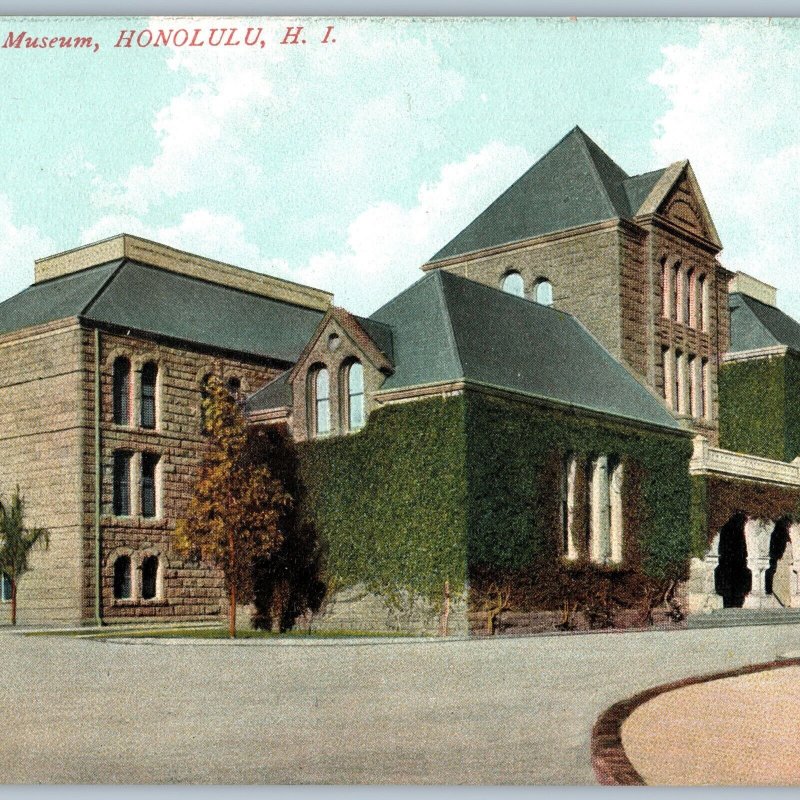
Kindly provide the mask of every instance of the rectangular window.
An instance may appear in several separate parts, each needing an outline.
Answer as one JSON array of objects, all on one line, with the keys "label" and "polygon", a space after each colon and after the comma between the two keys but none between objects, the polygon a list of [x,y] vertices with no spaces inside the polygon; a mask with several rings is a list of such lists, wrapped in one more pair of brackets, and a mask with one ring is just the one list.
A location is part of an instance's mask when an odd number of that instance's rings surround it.
[{"label": "rectangular window", "polygon": [[156,392],[158,368],[154,362],[149,362],[143,366],[141,373],[141,389],[140,393],[141,407],[141,427],[153,430],[156,426]]},{"label": "rectangular window", "polygon": [[677,413],[685,413],[684,387],[685,383],[683,371],[684,363],[683,353],[677,349],[675,352],[674,371],[674,397],[675,401],[673,407]]},{"label": "rectangular window", "polygon": [[670,315],[670,293],[669,278],[670,272],[666,265],[666,260],[662,260],[661,265],[661,289],[662,311],[662,317],[669,319]]},{"label": "rectangular window", "polygon": [[598,457],[591,462],[590,519],[590,545],[589,549],[591,560],[597,563],[605,563],[611,558],[609,485],[608,480],[608,457],[603,455]]},{"label": "rectangular window", "polygon": [[663,383],[663,391],[665,400],[668,406],[674,407],[671,390],[673,383],[672,373],[673,363],[670,348],[666,345],[662,347],[662,361],[664,374]]},{"label": "rectangular window", "polygon": [[12,598],[12,588],[10,579],[6,573],[0,573],[0,602],[10,602]]},{"label": "rectangular window", "polygon": [[623,465],[617,456],[609,458],[609,516],[610,538],[610,560],[615,563],[621,563],[623,559],[623,529],[624,523],[622,497]]},{"label": "rectangular window", "polygon": [[696,301],[695,303],[696,287],[695,274],[694,270],[690,270],[687,276],[687,288],[686,299],[685,320],[688,325],[693,328],[697,327],[696,322]]},{"label": "rectangular window", "polygon": [[567,559],[573,560],[577,558],[578,552],[577,544],[575,540],[575,490],[577,466],[577,461],[574,455],[568,453],[565,457],[562,466],[561,495],[561,509],[562,543],[563,553]]},{"label": "rectangular window", "polygon": [[680,323],[681,299],[681,272],[679,266],[677,265],[672,269],[673,291],[673,308],[674,320]]},{"label": "rectangular window", "polygon": [[113,514],[116,516],[130,516],[130,479],[131,453],[124,451],[117,451],[114,453],[113,472]]},{"label": "rectangular window", "polygon": [[701,404],[700,408],[702,416],[706,419],[711,419],[710,396],[710,383],[708,359],[703,358],[701,362],[701,377],[700,381],[701,397]]},{"label": "rectangular window", "polygon": [[141,468],[141,515],[145,518],[152,518],[157,516],[157,470],[159,459],[157,455],[150,453],[145,453],[142,455]]},{"label": "rectangular window", "polygon": [[706,276],[702,275],[699,279],[699,284],[697,293],[698,297],[698,307],[697,314],[698,322],[697,327],[701,329],[703,332],[707,331],[706,308],[707,310],[707,283]]},{"label": "rectangular window", "polygon": [[689,394],[689,412],[693,418],[699,416],[697,408],[697,385],[698,379],[696,366],[696,359],[693,355],[688,357]]}]

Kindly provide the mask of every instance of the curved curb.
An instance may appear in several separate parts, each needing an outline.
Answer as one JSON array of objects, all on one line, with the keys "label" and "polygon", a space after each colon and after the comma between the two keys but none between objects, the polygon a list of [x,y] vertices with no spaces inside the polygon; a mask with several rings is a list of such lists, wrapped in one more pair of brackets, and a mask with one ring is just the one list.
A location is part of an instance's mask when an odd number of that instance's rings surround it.
[{"label": "curved curb", "polygon": [[777,660],[760,664],[746,666],[723,672],[687,678],[651,688],[613,705],[599,716],[593,728],[591,738],[591,755],[592,767],[599,783],[607,786],[630,785],[646,785],[644,780],[627,757],[622,744],[622,727],[624,722],[638,707],[664,693],[688,686],[728,678],[736,677],[784,667],[800,666],[800,657]]}]

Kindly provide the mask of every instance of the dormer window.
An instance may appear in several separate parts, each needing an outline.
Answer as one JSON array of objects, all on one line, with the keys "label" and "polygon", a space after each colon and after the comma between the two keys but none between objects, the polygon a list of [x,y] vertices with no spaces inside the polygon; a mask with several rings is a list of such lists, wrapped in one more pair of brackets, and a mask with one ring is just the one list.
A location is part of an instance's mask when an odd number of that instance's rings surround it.
[{"label": "dormer window", "polygon": [[516,271],[509,271],[503,278],[501,284],[501,289],[510,294],[521,297],[524,297],[524,282],[521,274]]}]

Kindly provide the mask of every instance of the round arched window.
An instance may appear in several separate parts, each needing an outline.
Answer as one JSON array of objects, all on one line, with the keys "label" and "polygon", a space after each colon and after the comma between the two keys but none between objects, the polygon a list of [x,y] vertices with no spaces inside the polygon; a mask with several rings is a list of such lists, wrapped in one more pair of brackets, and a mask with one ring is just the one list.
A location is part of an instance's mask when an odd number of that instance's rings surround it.
[{"label": "round arched window", "polygon": [[521,274],[516,271],[511,271],[505,275],[501,283],[502,290],[510,294],[522,297],[524,296],[524,282]]},{"label": "round arched window", "polygon": [[553,296],[552,285],[547,279],[543,279],[538,281],[535,287],[535,293],[534,298],[537,303],[548,306],[552,305],[553,301]]}]

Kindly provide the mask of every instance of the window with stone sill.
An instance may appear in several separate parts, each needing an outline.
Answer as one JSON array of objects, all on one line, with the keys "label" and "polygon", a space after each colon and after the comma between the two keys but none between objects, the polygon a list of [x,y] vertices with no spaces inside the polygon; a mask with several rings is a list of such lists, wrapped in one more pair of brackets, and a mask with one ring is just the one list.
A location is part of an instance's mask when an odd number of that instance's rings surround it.
[{"label": "window with stone sill", "polygon": [[132,562],[130,556],[126,555],[122,555],[115,560],[113,570],[113,591],[114,599],[119,600],[130,600],[132,597]]},{"label": "window with stone sill", "polygon": [[142,367],[140,379],[140,424],[142,428],[153,429],[157,428],[157,405],[156,400],[158,368],[155,362],[148,362]]},{"label": "window with stone sill", "polygon": [[128,451],[115,451],[113,455],[113,487],[112,508],[114,516],[121,517],[128,517],[131,513],[131,471],[132,453]]},{"label": "window with stone sill", "polygon": [[130,361],[127,357],[121,356],[115,359],[113,363],[112,392],[113,420],[114,424],[129,426],[131,421],[131,366]]},{"label": "window with stone sill", "polygon": [[331,420],[330,387],[330,379],[328,369],[320,365],[313,368],[309,373],[308,379],[309,399],[308,409],[309,413],[309,432],[312,437],[321,437],[329,435],[332,429]]},{"label": "window with stone sill", "polygon": [[144,558],[141,565],[142,587],[141,596],[142,600],[154,600],[158,598],[159,556],[151,555]]}]

